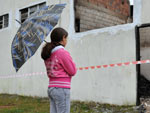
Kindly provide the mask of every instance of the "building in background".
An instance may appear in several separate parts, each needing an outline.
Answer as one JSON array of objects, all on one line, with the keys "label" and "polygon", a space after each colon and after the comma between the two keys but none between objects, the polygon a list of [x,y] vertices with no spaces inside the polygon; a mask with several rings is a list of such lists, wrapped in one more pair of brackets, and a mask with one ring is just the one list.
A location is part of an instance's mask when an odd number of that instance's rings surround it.
[{"label": "building in background", "polygon": [[130,3],[129,0],[74,0],[75,16],[75,28],[76,32],[80,32],[89,30],[101,28],[118,25],[122,24],[131,23],[133,20],[133,9],[134,8],[130,7]]}]

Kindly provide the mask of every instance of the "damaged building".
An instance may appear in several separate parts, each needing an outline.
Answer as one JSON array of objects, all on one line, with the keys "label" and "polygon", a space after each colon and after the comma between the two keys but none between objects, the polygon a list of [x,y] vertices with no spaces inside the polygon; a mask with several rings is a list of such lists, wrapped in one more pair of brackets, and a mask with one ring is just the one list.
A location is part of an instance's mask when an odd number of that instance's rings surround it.
[{"label": "damaged building", "polygon": [[133,18],[133,5],[130,5],[130,4],[129,0],[74,0],[75,18],[75,28],[76,32],[81,32],[89,30],[101,28],[113,26],[122,24],[131,23]]}]

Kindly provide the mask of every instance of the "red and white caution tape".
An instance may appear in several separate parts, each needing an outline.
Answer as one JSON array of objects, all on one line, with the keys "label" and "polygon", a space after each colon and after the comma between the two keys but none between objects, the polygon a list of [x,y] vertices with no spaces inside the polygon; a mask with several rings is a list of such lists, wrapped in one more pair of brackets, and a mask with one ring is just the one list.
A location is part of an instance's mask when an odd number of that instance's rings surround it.
[{"label": "red and white caution tape", "polygon": [[82,67],[78,68],[78,70],[82,70],[95,69],[105,68],[112,67],[121,66],[125,66],[135,64],[143,64],[150,63],[150,60],[141,60],[143,61],[139,61],[127,62],[114,64],[104,65],[92,66],[86,67]]},{"label": "red and white caution tape", "polygon": [[33,72],[35,73],[30,73],[22,74],[8,75],[3,75],[1,76],[0,74],[0,78],[13,78],[26,77],[37,75],[46,75],[46,72]]},{"label": "red and white caution tape", "polygon": [[[136,64],[134,65],[139,64],[145,64],[150,63],[150,60],[140,60],[142,61],[138,61],[128,62],[120,63],[105,65],[99,65],[95,66],[81,67],[77,68],[78,70],[82,70],[95,69],[106,68],[111,67],[122,66],[126,66]],[[44,72],[34,72],[36,73],[31,73],[16,75],[18,74],[12,75],[0,75],[0,78],[11,78],[26,77],[36,75],[45,75],[48,73]]]}]

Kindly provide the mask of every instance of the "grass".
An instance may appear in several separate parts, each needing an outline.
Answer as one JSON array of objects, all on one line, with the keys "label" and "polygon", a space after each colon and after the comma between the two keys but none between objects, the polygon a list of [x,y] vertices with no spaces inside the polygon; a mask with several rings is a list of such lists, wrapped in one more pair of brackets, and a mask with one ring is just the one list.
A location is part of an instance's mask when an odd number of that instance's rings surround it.
[{"label": "grass", "polygon": [[[20,96],[16,95],[0,94],[0,113],[49,113],[49,100],[48,98],[30,97]],[[134,109],[134,106],[117,106],[105,104],[96,103],[92,102],[84,102],[74,101],[72,102],[71,103],[71,113],[137,113],[139,112]]]}]

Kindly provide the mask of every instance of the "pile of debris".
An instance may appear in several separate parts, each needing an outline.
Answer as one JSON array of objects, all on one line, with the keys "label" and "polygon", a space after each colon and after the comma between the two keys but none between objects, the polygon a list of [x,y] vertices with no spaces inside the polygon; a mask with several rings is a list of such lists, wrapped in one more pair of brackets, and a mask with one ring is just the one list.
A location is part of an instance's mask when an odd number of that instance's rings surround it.
[{"label": "pile of debris", "polygon": [[150,81],[145,78],[145,77],[141,75],[139,80],[138,83],[138,92],[140,99],[140,105],[138,107],[139,113],[150,113]]}]

